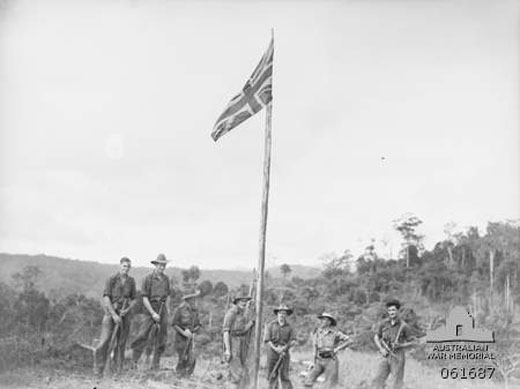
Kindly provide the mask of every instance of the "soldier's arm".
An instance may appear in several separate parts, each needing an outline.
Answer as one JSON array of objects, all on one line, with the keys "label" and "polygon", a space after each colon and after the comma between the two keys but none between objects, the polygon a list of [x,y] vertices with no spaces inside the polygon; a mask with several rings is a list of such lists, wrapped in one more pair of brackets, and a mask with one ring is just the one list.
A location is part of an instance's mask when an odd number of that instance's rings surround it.
[{"label": "soldier's arm", "polygon": [[386,357],[388,354],[388,350],[385,349],[381,342],[379,334],[376,333],[374,336],[374,341],[379,350],[379,351],[382,355]]},{"label": "soldier's arm", "polygon": [[121,319],[120,318],[118,314],[116,312],[112,304],[111,300],[112,296],[111,283],[111,278],[107,278],[109,279],[106,282],[105,287],[103,293],[103,303],[105,307],[115,322],[119,323]]},{"label": "soldier's arm", "polygon": [[340,331],[338,331],[336,335],[338,342],[339,340],[339,345],[334,349],[334,353],[336,353],[349,346],[349,336],[346,335]]},{"label": "soldier's arm", "polygon": [[109,296],[105,295],[103,298],[103,301],[106,308],[110,314],[114,321],[119,322],[121,320],[119,316],[116,312],[112,304]]},{"label": "soldier's arm", "polygon": [[231,310],[229,310],[226,314],[224,318],[223,327],[223,336],[224,352],[224,356],[226,360],[230,360],[229,359],[231,355],[230,334],[230,331],[234,322],[235,318],[235,316]]},{"label": "soldier's arm", "polygon": [[195,315],[194,326],[192,330],[193,333],[198,332],[200,330],[201,326],[200,320],[198,312]]},{"label": "soldier's arm", "polygon": [[126,309],[123,310],[122,314],[125,315],[133,309],[137,302],[136,297],[136,293],[137,295],[136,289],[135,280],[131,279],[134,281],[132,281],[131,290],[129,298],[129,303]]},{"label": "soldier's arm", "polygon": [[266,343],[270,348],[276,352],[280,352],[280,351],[279,347],[274,345],[271,339],[272,339],[272,334],[271,327],[270,323],[267,323],[265,327],[264,336],[264,343]]}]

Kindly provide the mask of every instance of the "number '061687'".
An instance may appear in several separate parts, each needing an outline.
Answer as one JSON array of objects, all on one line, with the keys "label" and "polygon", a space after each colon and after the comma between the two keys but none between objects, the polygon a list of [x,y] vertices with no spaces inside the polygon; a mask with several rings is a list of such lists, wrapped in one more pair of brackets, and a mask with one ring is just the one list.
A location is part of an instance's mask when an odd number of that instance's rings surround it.
[{"label": "number '061687'", "polygon": [[494,367],[486,366],[488,367],[457,367],[449,368],[445,367],[441,368],[441,375],[442,379],[491,379],[495,371]]}]

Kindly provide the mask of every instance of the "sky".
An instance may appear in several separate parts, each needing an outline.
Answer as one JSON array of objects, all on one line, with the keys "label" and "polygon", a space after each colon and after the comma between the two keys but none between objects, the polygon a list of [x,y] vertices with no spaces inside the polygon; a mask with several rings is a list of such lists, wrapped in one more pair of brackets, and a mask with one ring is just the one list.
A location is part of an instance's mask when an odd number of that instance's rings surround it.
[{"label": "sky", "polygon": [[381,256],[397,255],[401,241],[391,222],[407,212],[417,215],[424,223],[420,227],[427,249],[445,237],[445,224],[455,222],[458,230],[474,225],[484,229],[487,222],[520,218],[519,45],[520,1],[375,1],[295,1],[53,0],[42,2],[23,0],[5,0],[0,3],[0,252],[51,255],[110,263],[128,255],[138,265],[146,265],[162,251],[177,267],[196,265],[205,268],[253,268],[257,264],[261,201],[265,109],[214,143],[209,134],[229,100],[240,90],[265,51],[274,28],[273,139],[267,242],[267,266],[288,264],[319,265],[322,257],[348,249],[357,256],[373,241]]}]

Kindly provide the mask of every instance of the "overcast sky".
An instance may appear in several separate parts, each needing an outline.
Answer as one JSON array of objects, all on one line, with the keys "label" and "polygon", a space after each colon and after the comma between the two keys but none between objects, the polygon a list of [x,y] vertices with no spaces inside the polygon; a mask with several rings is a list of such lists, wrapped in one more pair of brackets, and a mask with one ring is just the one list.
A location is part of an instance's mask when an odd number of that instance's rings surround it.
[{"label": "overcast sky", "polygon": [[471,225],[485,226],[487,221],[520,217],[519,46],[520,3],[516,1],[171,1],[37,1],[11,0],[2,2],[0,21],[0,252],[44,254],[114,263],[124,254],[142,266],[162,251],[179,267],[195,264],[205,268],[256,267],[261,195],[265,110],[214,143],[209,136],[214,123],[230,99],[240,90],[268,46],[271,26],[275,31],[272,174],[267,247],[268,265],[285,263],[316,265],[323,254],[351,249],[356,256],[374,238],[381,255],[399,251],[399,237],[392,229],[392,220],[409,211],[422,219],[427,248],[443,237],[444,225],[452,220],[461,228]]}]

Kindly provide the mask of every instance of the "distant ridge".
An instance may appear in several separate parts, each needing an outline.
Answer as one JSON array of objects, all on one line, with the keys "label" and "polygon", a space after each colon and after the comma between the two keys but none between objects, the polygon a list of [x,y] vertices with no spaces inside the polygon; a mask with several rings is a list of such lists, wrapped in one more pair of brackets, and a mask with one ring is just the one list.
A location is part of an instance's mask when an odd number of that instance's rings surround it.
[{"label": "distant ridge", "polygon": [[[93,261],[83,261],[75,259],[68,259],[41,254],[33,255],[0,253],[0,282],[10,283],[13,274],[20,271],[26,266],[31,265],[38,266],[42,272],[37,287],[51,297],[77,293],[93,298],[100,298],[105,279],[118,271],[118,264],[105,264]],[[231,289],[251,282],[252,271],[240,270],[210,270],[200,269],[201,273],[200,280],[209,280],[214,284],[220,281],[225,282]],[[320,269],[301,265],[289,265],[292,270],[288,277],[299,277],[305,279],[315,277]],[[139,290],[142,277],[151,270],[151,267],[133,267],[130,274],[136,279]],[[166,274],[180,281],[182,278],[181,273],[182,269],[174,266],[166,268]],[[267,269],[270,276],[274,278],[282,277],[279,267]]]}]

